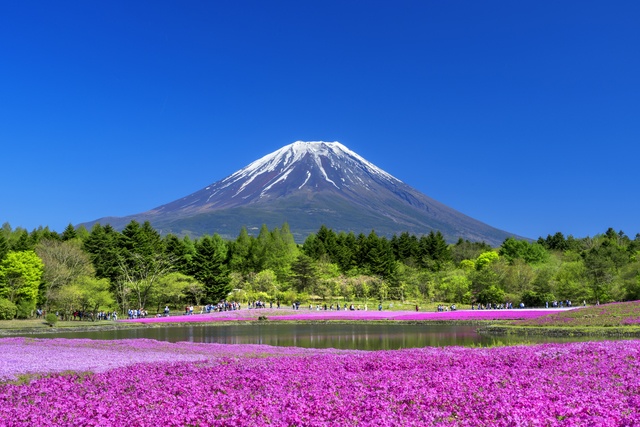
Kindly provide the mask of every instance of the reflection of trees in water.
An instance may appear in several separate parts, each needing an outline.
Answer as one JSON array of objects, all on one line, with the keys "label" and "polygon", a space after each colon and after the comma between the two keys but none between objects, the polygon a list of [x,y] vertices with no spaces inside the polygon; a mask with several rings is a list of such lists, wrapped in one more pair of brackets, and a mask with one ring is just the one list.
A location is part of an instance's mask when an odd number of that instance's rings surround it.
[{"label": "reflection of trees in water", "polygon": [[42,335],[42,337],[85,338],[104,340],[139,338],[155,339],[160,341],[232,344],[260,344],[285,347],[325,348],[371,350],[388,350],[408,348],[454,346],[485,347],[552,342],[567,342],[592,340],[594,338],[529,336],[530,337],[481,335],[476,332],[476,326],[468,325],[425,325],[359,324],[294,324],[234,325],[207,325],[173,326],[107,331],[80,332]]}]

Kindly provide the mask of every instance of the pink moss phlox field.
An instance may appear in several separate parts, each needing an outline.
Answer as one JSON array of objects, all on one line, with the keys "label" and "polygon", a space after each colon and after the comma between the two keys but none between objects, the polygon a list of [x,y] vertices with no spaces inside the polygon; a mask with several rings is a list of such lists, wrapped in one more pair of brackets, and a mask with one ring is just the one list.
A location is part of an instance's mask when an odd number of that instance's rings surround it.
[{"label": "pink moss phlox field", "polygon": [[262,315],[273,321],[315,321],[348,320],[358,321],[375,320],[418,321],[487,320],[504,320],[533,319],[551,314],[557,313],[561,310],[520,309],[508,310],[463,310],[443,312],[382,311],[370,310],[361,310],[321,311],[302,309],[297,311],[289,310],[272,310],[244,310],[206,314],[187,315],[138,319],[130,319],[120,320],[123,322],[149,324],[155,323],[237,321],[255,321]]},{"label": "pink moss phlox field", "polygon": [[140,363],[146,363],[208,360],[213,358],[232,357],[239,355],[267,354],[271,355],[286,354],[306,354],[310,350],[302,348],[290,348],[261,345],[234,345],[187,343],[189,342],[173,343],[148,339],[134,339],[105,341],[85,339],[35,339],[17,337],[0,339],[0,381],[13,380],[22,374],[46,374],[66,371],[89,372],[101,372]]},{"label": "pink moss phlox field", "polygon": [[[640,340],[485,348],[446,347],[373,352],[287,349],[270,352],[266,346],[226,346],[211,344],[157,344],[158,352],[166,352],[174,346],[178,354],[191,353],[200,354],[211,348],[211,357],[196,361],[138,363],[89,375],[57,374],[33,379],[27,383],[6,382],[0,385],[0,425],[10,426],[338,426],[640,426]],[[75,357],[80,358],[93,347],[83,339]],[[53,339],[37,342],[42,346],[56,345]],[[135,340],[128,340],[121,347],[136,347]],[[98,348],[108,349],[108,343],[97,343]],[[151,349],[155,344],[149,340],[146,344]]]}]

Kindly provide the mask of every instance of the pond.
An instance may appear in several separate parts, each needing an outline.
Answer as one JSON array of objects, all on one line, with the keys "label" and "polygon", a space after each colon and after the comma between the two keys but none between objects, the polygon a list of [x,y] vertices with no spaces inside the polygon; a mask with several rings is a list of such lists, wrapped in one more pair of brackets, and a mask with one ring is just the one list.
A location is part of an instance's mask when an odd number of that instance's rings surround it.
[{"label": "pond", "polygon": [[276,346],[294,346],[299,347],[374,350],[389,350],[403,348],[457,346],[474,346],[481,347],[552,342],[568,342],[602,340],[602,338],[585,337],[507,336],[490,336],[478,334],[476,326],[466,325],[392,324],[374,324],[363,322],[346,324],[313,324],[303,323],[299,324],[281,323],[224,325],[196,325],[166,326],[130,329],[58,333],[34,335],[41,338],[83,338],[102,340],[144,338],[162,341],[234,344],[262,344]]}]

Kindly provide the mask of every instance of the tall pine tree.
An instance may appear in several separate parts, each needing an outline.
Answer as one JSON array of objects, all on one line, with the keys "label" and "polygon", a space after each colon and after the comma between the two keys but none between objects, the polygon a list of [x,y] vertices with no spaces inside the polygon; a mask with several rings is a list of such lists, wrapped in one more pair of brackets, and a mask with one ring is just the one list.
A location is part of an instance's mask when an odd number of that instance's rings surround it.
[{"label": "tall pine tree", "polygon": [[204,284],[206,296],[207,303],[217,303],[226,299],[231,290],[228,267],[226,263],[227,257],[227,247],[226,242],[217,233],[213,237],[205,236],[195,242],[195,253],[192,263],[192,276]]}]

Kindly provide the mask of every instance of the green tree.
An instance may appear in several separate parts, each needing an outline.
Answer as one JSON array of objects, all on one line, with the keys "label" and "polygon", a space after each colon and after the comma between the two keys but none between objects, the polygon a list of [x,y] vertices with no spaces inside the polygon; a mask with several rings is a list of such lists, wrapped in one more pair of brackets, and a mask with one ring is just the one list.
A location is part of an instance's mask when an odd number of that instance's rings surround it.
[{"label": "green tree", "polygon": [[308,292],[312,290],[318,280],[317,273],[317,268],[312,258],[301,252],[293,264],[292,269],[293,276],[292,278],[295,289],[299,292]]},{"label": "green tree", "polygon": [[96,321],[98,312],[109,310],[114,306],[115,301],[109,289],[109,283],[107,279],[98,279],[94,277],[86,276],[81,276],[76,281],[77,300],[81,312],[92,314],[92,320]]},{"label": "green tree", "polygon": [[538,271],[537,274],[532,283],[532,291],[534,292],[546,301],[555,300],[555,289],[554,276],[555,272],[551,268],[547,267],[548,268],[543,268]]},{"label": "green tree", "polygon": [[445,276],[440,282],[438,288],[442,295],[442,301],[457,303],[461,304],[464,303],[469,303],[470,296],[471,282],[469,278],[458,270],[458,272]]},{"label": "green tree", "polygon": [[98,278],[108,278],[113,286],[117,282],[121,274],[119,265],[121,257],[121,252],[120,245],[121,235],[109,225],[103,227],[99,224],[95,224],[86,240],[83,243],[84,250],[89,253],[95,269],[95,273]]},{"label": "green tree", "polygon": [[586,268],[586,274],[591,292],[592,299],[601,302],[606,302],[610,300],[611,286],[616,276],[617,264],[620,258],[620,252],[619,248],[609,245],[602,245],[593,248],[583,254],[584,263]]},{"label": "green tree", "polygon": [[253,292],[261,292],[273,297],[277,294],[278,290],[278,281],[277,276],[273,270],[267,269],[256,274],[252,277],[251,284],[251,288]]},{"label": "green tree", "polygon": [[204,284],[206,294],[207,302],[216,303],[226,299],[231,290],[228,267],[226,263],[228,250],[226,243],[217,233],[213,237],[205,236],[195,242],[195,253],[192,264],[192,276]]},{"label": "green tree", "polygon": [[159,233],[153,229],[147,220],[141,227],[136,221],[131,221],[123,230],[120,242],[122,247],[118,260],[119,274],[116,283],[121,306],[125,311],[127,303],[126,299],[129,295],[133,296],[137,308],[146,308],[149,297],[153,295],[159,278],[173,270],[173,260],[169,258]]},{"label": "green tree", "polygon": [[587,278],[586,268],[581,258],[574,261],[568,261],[561,264],[555,276],[557,297],[562,300],[568,300],[580,302],[591,298],[589,292],[589,288],[585,285]]},{"label": "green tree", "polygon": [[63,287],[75,281],[82,276],[94,276],[94,269],[88,254],[82,250],[80,242],[73,240],[60,241],[56,240],[42,240],[36,248],[36,252],[44,264],[43,277],[43,285],[42,292],[45,299],[45,310],[49,311],[51,305],[56,303],[58,291]]},{"label": "green tree", "polygon": [[396,279],[396,269],[395,258],[390,243],[387,239],[379,237],[372,231],[367,238],[366,249],[367,249],[366,260],[368,269],[372,274],[380,276],[386,279]]},{"label": "green tree", "polygon": [[276,228],[271,232],[271,236],[266,245],[264,257],[263,269],[270,269],[274,271],[279,281],[285,282],[290,274],[291,265],[297,257],[299,251],[287,224],[285,223],[281,229]]},{"label": "green tree", "polygon": [[341,232],[336,239],[337,247],[335,257],[335,262],[343,273],[347,273],[356,267],[355,252],[356,254],[356,237],[352,232],[348,233]]},{"label": "green tree", "polygon": [[419,251],[420,249],[418,240],[415,235],[411,235],[407,232],[402,232],[398,238],[395,234],[390,241],[396,259],[410,266],[415,266],[417,260],[419,256]]},{"label": "green tree", "polygon": [[7,299],[0,298],[0,320],[11,320],[15,318],[17,313],[17,309],[16,305]]},{"label": "green tree", "polygon": [[188,274],[193,254],[193,247],[189,245],[189,241],[184,239],[177,239],[179,238],[171,233],[164,238],[164,243],[165,253],[167,257],[172,263],[175,269],[176,270],[184,274]]},{"label": "green tree", "polygon": [[478,293],[477,298],[477,302],[484,305],[489,304],[500,304],[505,302],[505,296],[504,291],[496,286],[490,286]]},{"label": "green tree", "polygon": [[479,255],[475,261],[476,269],[481,271],[493,263],[499,260],[499,255],[495,252],[489,251],[483,253]]},{"label": "green tree", "polygon": [[229,244],[229,266],[232,271],[244,274],[248,274],[251,270],[250,253],[253,239],[248,233],[246,227],[242,227],[237,239]]},{"label": "green tree", "polygon": [[68,224],[61,236],[61,241],[66,241],[74,239],[78,236],[76,230],[72,224]]},{"label": "green tree", "polygon": [[9,251],[0,264],[0,297],[6,298],[13,303],[17,304],[21,301],[25,301],[34,305],[38,295],[38,291],[43,272],[43,264],[41,260],[34,251]]},{"label": "green tree", "polygon": [[471,283],[471,289],[473,294],[477,295],[484,290],[490,287],[499,285],[499,278],[493,269],[488,267],[486,267],[479,270],[472,272],[469,276]]},{"label": "green tree", "polygon": [[322,225],[319,230],[316,236],[317,240],[321,242],[327,257],[331,262],[335,262],[337,259],[338,248],[337,235],[333,230],[328,228],[324,225]]},{"label": "green tree", "polygon": [[427,236],[422,236],[419,241],[419,253],[420,265],[433,271],[440,271],[444,268],[446,264],[452,260],[452,255],[448,245],[440,231],[435,232],[431,231]]},{"label": "green tree", "polygon": [[563,252],[571,248],[564,236],[562,232],[558,232],[553,235],[554,236],[548,235],[544,241],[542,238],[538,239],[538,243],[542,245],[549,250],[555,251],[559,251]]},{"label": "green tree", "polygon": [[326,256],[326,249],[322,241],[318,239],[316,234],[312,233],[307,236],[302,246],[302,250],[304,254],[310,257],[315,260],[318,260]]},{"label": "green tree", "polygon": [[29,233],[23,229],[17,229],[16,232],[17,237],[11,246],[11,250],[18,252],[23,252],[28,251],[33,249],[35,245],[32,242],[29,237]]},{"label": "green tree", "polygon": [[521,294],[526,291],[531,289],[531,285],[535,277],[534,269],[522,259],[515,259],[511,264],[507,266],[502,282],[503,288],[506,292],[514,294]]},{"label": "green tree", "polygon": [[[203,284],[193,277],[179,272],[172,272],[163,276],[158,279],[158,284],[154,298],[157,304],[156,312],[161,312],[164,306],[170,306],[175,308],[187,298],[190,292],[193,299],[197,294],[201,299],[205,291]],[[195,304],[199,305],[199,301]]]},{"label": "green tree", "polygon": [[5,233],[0,232],[0,260],[1,262],[9,251],[9,244],[4,234]]},{"label": "green tree", "polygon": [[487,252],[492,250],[491,246],[483,242],[471,242],[467,240],[460,238],[455,245],[454,244],[451,248],[452,259],[455,264],[459,264],[462,260],[474,260],[482,253]]}]

